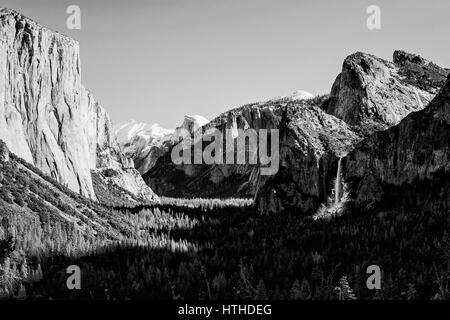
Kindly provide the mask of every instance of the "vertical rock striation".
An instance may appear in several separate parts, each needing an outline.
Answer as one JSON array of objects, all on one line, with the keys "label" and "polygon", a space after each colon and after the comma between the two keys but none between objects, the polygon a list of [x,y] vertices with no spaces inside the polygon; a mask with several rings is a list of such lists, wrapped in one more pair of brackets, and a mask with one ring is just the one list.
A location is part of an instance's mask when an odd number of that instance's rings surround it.
[{"label": "vertical rock striation", "polygon": [[[96,198],[91,177],[91,170],[99,170],[114,163],[115,167],[126,171],[130,167],[115,145],[108,114],[95,100],[91,93],[86,90],[81,82],[81,66],[78,42],[48,29],[12,10],[0,8],[0,138],[4,140],[11,151],[51,176],[59,182],[87,197]],[[148,189],[140,192],[152,197],[152,192]]]},{"label": "vertical rock striation", "polygon": [[[246,105],[226,112],[198,128],[198,121],[194,121],[190,118],[185,118],[183,125],[176,130],[169,144],[166,144],[164,152],[146,174],[143,176],[145,180],[157,194],[174,197],[184,197],[188,198],[203,197],[223,198],[228,197],[253,197],[254,189],[249,180],[255,165],[245,164],[186,164],[178,165],[174,164],[171,158],[171,149],[184,138],[180,133],[182,128],[187,132],[193,133],[200,128],[204,133],[213,128],[218,130],[225,135],[227,130],[237,134],[239,129],[277,129],[281,118],[282,106],[286,101],[275,100],[271,101]],[[226,147],[222,154],[226,158]],[[283,100],[292,101],[291,97]],[[207,143],[201,148],[203,150]]]},{"label": "vertical rock striation", "polygon": [[[280,156],[280,170],[276,176],[265,179],[259,179],[256,203],[261,212],[278,212],[288,209],[301,214],[311,214],[325,203],[334,190],[340,192],[341,180],[333,189],[333,182],[336,176],[340,178],[339,169],[343,167],[345,160],[338,160],[349,152],[362,140],[381,130],[385,130],[397,124],[409,114],[423,109],[433,98],[445,82],[448,71],[416,55],[409,54],[402,51],[395,51],[393,63],[365,53],[355,53],[345,59],[342,70],[332,88],[330,96],[320,105],[311,104],[303,108],[288,108],[286,120],[281,123],[280,131],[285,132],[282,136]],[[364,174],[360,171],[374,162],[370,159],[376,159],[378,152],[394,159],[394,148],[384,150],[384,142],[380,142],[371,146],[370,152],[360,152],[351,156],[361,160],[347,166],[348,174],[344,180],[355,174]],[[375,197],[375,191],[381,189],[376,187],[373,192],[364,192],[371,186],[366,186],[358,193],[362,196]],[[376,177],[385,177],[392,174],[379,169]],[[317,111],[317,106],[327,112],[328,118]],[[384,163],[380,161],[380,166],[384,169]],[[368,183],[375,181],[369,177]],[[407,154],[398,154],[400,158]],[[396,166],[397,170],[406,170]],[[384,132],[379,135],[384,137]],[[411,172],[405,175],[410,176]]]},{"label": "vertical rock striation", "polygon": [[386,210],[397,208],[428,210],[450,210],[450,78],[440,92],[425,110],[411,114],[397,125],[383,132],[379,132],[358,144],[355,149],[345,158],[345,178],[351,185],[355,209],[359,211]]},{"label": "vertical rock striation", "polygon": [[327,198],[334,186],[333,182],[336,177],[338,169],[338,159],[350,151],[361,138],[349,125],[342,120],[328,114],[321,109],[321,99],[304,101],[301,105],[296,104],[287,106],[280,125],[280,165],[278,173],[273,176],[262,177],[257,173],[255,180],[257,190],[256,197],[256,205],[261,213],[277,213],[287,210],[292,210],[300,214],[312,214]]}]

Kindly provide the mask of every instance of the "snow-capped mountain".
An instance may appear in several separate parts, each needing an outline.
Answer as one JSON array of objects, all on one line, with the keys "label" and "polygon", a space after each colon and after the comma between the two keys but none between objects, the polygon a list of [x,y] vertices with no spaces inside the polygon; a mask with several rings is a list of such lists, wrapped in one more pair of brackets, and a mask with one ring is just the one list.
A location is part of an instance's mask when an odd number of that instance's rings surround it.
[{"label": "snow-capped mountain", "polygon": [[306,91],[302,90],[298,90],[294,92],[294,93],[287,97],[290,98],[293,100],[305,100],[310,99],[314,97],[314,95]]},{"label": "snow-capped mountain", "polygon": [[157,123],[153,124],[140,123],[133,120],[130,121],[125,123],[121,123],[114,126],[114,132],[117,140],[120,145],[124,145],[132,141],[135,137],[139,137],[147,141],[154,139],[160,138],[166,135],[171,134],[175,131],[173,129],[169,129],[163,128]]},{"label": "snow-capped mountain", "polygon": [[122,151],[130,158],[134,159],[135,168],[142,174],[146,173],[155,163],[159,156],[173,144],[183,138],[184,130],[192,132],[208,123],[207,119],[199,115],[186,115],[181,126],[174,129],[167,129],[163,128],[158,124],[153,124],[139,123],[134,120],[124,123],[119,124],[114,126],[114,131],[116,139]]},{"label": "snow-capped mountain", "polygon": [[288,95],[281,96],[277,96],[271,99],[264,101],[259,102],[262,104],[264,104],[281,100],[287,100],[296,101],[307,100],[312,98],[315,96],[311,93],[303,90],[298,90]]}]

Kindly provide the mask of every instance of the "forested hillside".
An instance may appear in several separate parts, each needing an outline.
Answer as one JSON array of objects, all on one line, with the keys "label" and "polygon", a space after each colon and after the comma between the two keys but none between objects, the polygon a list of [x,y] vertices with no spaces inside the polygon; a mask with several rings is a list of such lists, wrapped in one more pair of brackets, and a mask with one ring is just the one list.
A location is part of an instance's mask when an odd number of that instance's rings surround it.
[{"label": "forested hillside", "polygon": [[[4,144],[0,140],[2,155],[0,162],[0,265],[0,295],[12,296],[22,284],[42,278],[41,260],[50,257],[79,257],[93,251],[98,252],[115,243],[139,242],[155,247],[163,247],[168,245],[172,247],[185,246],[185,243],[172,243],[164,235],[140,233],[139,226],[145,227],[145,223],[164,224],[167,213],[155,211],[138,215],[125,215],[73,192],[55,181],[13,154],[10,154]],[[181,215],[167,220],[169,224],[177,218],[177,225],[190,222]],[[41,275],[29,279],[36,272]]]},{"label": "forested hillside", "polygon": [[[329,220],[315,220],[289,212],[279,215],[260,215],[246,200],[226,203],[220,201],[163,199],[164,204],[129,208],[108,209],[72,193],[11,156],[10,161],[1,163],[1,182],[2,186],[0,241],[0,291],[3,298],[58,299],[204,299],[238,298],[243,299],[338,299],[339,287],[343,293],[341,299],[438,299],[449,298],[448,286],[450,238],[447,231],[450,225],[448,214],[432,212],[380,212],[376,214],[343,215]],[[366,267],[373,264],[379,265],[382,270],[382,290],[369,291],[366,286]],[[69,291],[66,286],[66,267],[76,264],[82,271],[81,290]]]}]

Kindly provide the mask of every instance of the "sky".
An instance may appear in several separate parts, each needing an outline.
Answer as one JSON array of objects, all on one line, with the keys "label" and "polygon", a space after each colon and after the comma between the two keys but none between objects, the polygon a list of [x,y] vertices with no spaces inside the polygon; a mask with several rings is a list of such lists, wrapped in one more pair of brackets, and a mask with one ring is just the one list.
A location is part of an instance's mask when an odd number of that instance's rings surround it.
[{"label": "sky", "polygon": [[[113,122],[117,123],[134,119],[140,122],[157,123],[169,129],[180,125],[184,116],[197,114],[212,119],[227,110],[246,104],[289,94],[297,90],[305,90],[316,95],[329,92],[346,56],[358,51],[367,52],[391,61],[394,50],[399,49],[418,54],[445,67],[450,67],[450,20],[448,16],[450,1],[446,0],[339,0],[106,0],[2,0],[0,6],[14,9],[48,27],[78,40],[80,44],[83,83],[109,113]],[[81,30],[68,30],[65,24],[69,16],[65,11],[69,5],[78,5],[81,10]],[[369,30],[365,24],[369,16],[366,11],[370,5],[378,5],[381,10],[381,30]]]}]

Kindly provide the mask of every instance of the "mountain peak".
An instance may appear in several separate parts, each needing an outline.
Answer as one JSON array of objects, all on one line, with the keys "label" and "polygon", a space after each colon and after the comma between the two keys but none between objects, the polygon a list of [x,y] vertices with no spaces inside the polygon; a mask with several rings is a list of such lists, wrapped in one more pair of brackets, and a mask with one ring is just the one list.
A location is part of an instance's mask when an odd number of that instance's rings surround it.
[{"label": "mountain peak", "polygon": [[15,23],[15,27],[17,30],[24,29],[28,32],[33,33],[37,30],[43,30],[51,33],[58,36],[61,41],[74,46],[79,47],[79,42],[72,38],[57,31],[52,30],[36,21],[12,9],[7,8],[3,7],[0,7],[0,21],[8,21],[9,18],[11,23]]},{"label": "mountain peak", "polygon": [[118,142],[122,147],[131,142],[137,138],[143,142],[146,143],[154,139],[160,138],[166,135],[173,133],[174,129],[168,129],[161,127],[158,123],[149,124],[141,122],[138,122],[133,119],[128,122],[118,124],[114,126],[114,131],[116,138]]},{"label": "mountain peak", "polygon": [[327,112],[345,121],[353,126],[358,126],[368,133],[378,130],[383,130],[398,123],[409,113],[423,109],[433,98],[445,82],[448,71],[418,56],[397,50],[394,54],[394,62],[390,62],[369,54],[361,52],[354,53],[346,58],[343,64],[342,72],[338,75],[331,91],[330,98],[324,107]]},{"label": "mountain peak", "polygon": [[[182,129],[186,130],[190,132],[193,132],[210,122],[205,117],[198,115],[184,115],[184,120],[181,126],[176,129],[176,132]],[[176,136],[178,136],[177,133]]]},{"label": "mountain peak", "polygon": [[434,63],[421,57],[420,55],[408,53],[404,51],[398,50],[394,52],[393,59],[394,63],[399,69],[399,74],[404,78],[404,82],[417,87],[423,90],[436,94],[445,83],[449,70],[441,67]]},{"label": "mountain peak", "polygon": [[423,65],[421,66],[431,63],[427,60],[426,60],[419,55],[406,52],[402,50],[395,50],[393,56],[393,62],[397,65],[402,66],[409,62],[410,63],[418,64],[419,65]]},{"label": "mountain peak", "polygon": [[194,122],[202,126],[208,123],[210,121],[204,117],[200,115],[185,115],[184,118],[184,120],[190,122]]},{"label": "mountain peak", "polygon": [[191,133],[209,122],[205,117],[198,115],[185,115],[181,125],[175,129],[166,129],[155,123],[151,124],[143,123],[132,120],[128,122],[117,124],[114,128],[115,137],[121,149],[126,155],[134,160],[135,166],[139,172],[143,173],[147,172],[166,149],[166,143],[178,141],[185,135],[184,129]]},{"label": "mountain peak", "polygon": [[296,100],[304,100],[314,98],[314,95],[309,92],[302,90],[296,90],[290,97],[291,99]]}]

